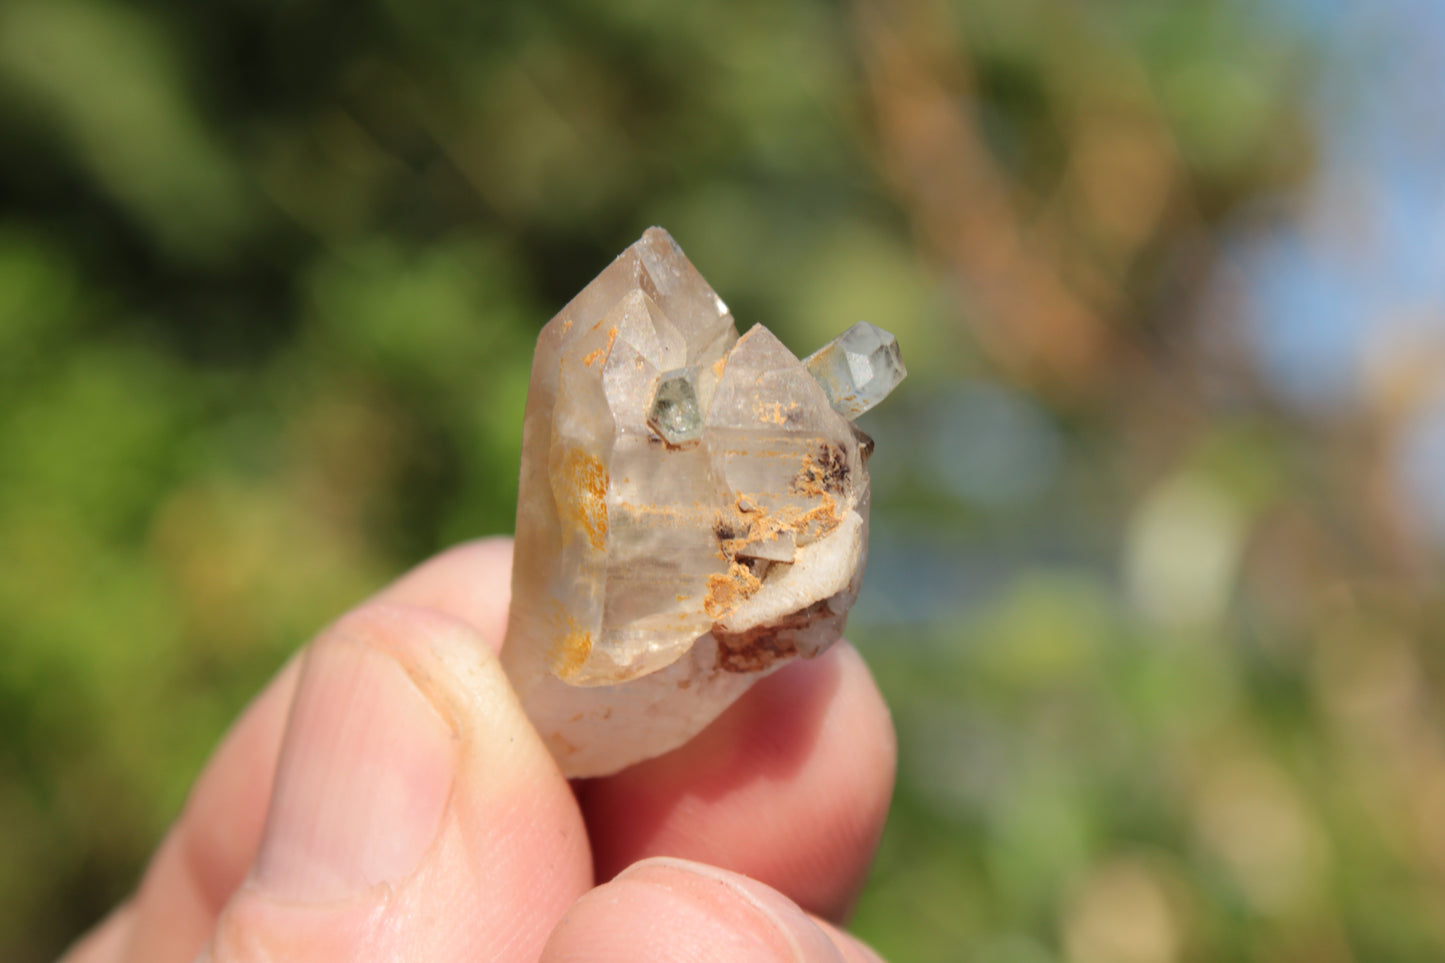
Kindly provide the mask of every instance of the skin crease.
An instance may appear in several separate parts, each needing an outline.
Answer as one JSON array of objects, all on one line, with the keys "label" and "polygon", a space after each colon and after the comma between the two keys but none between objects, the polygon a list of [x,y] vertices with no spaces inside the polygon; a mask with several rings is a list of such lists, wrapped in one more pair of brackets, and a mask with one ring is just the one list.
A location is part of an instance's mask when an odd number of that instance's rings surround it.
[{"label": "skin crease", "polygon": [[132,896],[64,957],[75,963],[213,960],[877,960],[870,950],[835,927],[855,899],[886,815],[893,777],[894,745],[889,716],[863,661],[845,644],[767,677],[689,745],[611,777],[567,785],[522,714],[495,658],[506,626],[511,542],[496,538],[459,546],[419,566],[333,625],[278,673],[222,740]]}]

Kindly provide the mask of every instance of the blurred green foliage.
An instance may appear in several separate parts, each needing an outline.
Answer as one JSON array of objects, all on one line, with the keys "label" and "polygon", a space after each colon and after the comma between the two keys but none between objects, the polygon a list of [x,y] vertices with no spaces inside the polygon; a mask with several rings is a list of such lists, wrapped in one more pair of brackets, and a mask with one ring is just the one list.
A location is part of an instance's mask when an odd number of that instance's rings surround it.
[{"label": "blurred green foliage", "polygon": [[530,348],[539,326],[648,223],[668,226],[746,326],[761,320],[802,353],[862,316],[896,330],[914,377],[876,416],[875,565],[854,631],[894,705],[903,749],[897,806],[856,927],[892,959],[1030,963],[1423,960],[1445,956],[1445,766],[1439,741],[1442,619],[1411,588],[1429,577],[1382,519],[1371,491],[1369,425],[1296,421],[1210,333],[1218,312],[1202,298],[1231,215],[1308,175],[1312,129],[1296,98],[1315,68],[1309,46],[1244,0],[970,0],[499,3],[8,0],[0,6],[0,630],[0,958],[45,960],[127,893],[226,722],[292,651],[329,619],[414,562],[456,540],[510,530]]}]

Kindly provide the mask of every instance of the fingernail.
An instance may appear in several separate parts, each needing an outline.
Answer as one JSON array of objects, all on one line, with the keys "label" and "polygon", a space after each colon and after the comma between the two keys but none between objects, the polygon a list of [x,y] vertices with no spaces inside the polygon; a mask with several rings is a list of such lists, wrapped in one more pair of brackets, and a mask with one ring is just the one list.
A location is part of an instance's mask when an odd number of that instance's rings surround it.
[{"label": "fingernail", "polygon": [[735,917],[735,926],[740,929],[761,923],[779,937],[794,961],[842,961],[844,956],[816,923],[793,902],[768,886],[743,876],[703,864],[672,858],[652,858],[634,865],[617,877],[664,888],[679,897],[705,906],[711,914]]},{"label": "fingernail", "polygon": [[451,730],[397,662],[373,648],[345,637],[319,640],[308,655],[287,726],[264,836],[253,872],[253,880],[279,899],[309,903],[342,899],[380,883],[392,883],[412,873],[436,835],[454,778],[455,754]]}]

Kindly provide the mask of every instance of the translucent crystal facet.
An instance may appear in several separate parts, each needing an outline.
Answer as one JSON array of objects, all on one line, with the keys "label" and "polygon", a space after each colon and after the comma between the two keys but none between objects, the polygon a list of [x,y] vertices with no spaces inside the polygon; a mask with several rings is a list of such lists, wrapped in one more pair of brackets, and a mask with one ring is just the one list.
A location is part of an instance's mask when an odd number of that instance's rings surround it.
[{"label": "translucent crystal facet", "polygon": [[805,359],[804,364],[827,394],[833,407],[847,418],[854,419],[882,401],[907,375],[896,340],[892,334],[865,321],[860,321],[831,342]]},{"label": "translucent crystal facet", "polygon": [[703,426],[703,417],[700,408],[695,384],[696,372],[684,369],[664,374],[659,381],[648,416],[648,424],[655,429],[668,444],[678,446],[694,441],[701,437]]},{"label": "translucent crystal facet", "polygon": [[[667,750],[690,738],[759,678],[792,658],[816,655],[837,638],[861,580],[867,533],[867,438],[846,420],[839,393],[760,325],[739,338],[729,311],[664,230],[652,228],[575,297],[542,331],[534,359],[524,429],[511,614],[502,659],[527,712],[568,776],[600,775]],[[847,390],[876,401],[903,373],[892,338],[868,325],[863,337],[846,335],[813,357],[850,362],[849,351],[869,364],[883,351],[874,376],[855,365]]]}]

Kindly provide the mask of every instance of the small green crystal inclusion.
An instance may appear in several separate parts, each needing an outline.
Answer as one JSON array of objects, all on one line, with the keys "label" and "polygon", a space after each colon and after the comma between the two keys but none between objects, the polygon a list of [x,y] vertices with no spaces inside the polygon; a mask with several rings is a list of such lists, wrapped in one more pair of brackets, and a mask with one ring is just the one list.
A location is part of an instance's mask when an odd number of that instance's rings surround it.
[{"label": "small green crystal inclusion", "polygon": [[670,445],[679,446],[698,440],[702,434],[703,422],[695,385],[696,371],[689,369],[682,369],[664,373],[660,378],[648,416],[648,424]]}]

